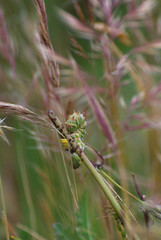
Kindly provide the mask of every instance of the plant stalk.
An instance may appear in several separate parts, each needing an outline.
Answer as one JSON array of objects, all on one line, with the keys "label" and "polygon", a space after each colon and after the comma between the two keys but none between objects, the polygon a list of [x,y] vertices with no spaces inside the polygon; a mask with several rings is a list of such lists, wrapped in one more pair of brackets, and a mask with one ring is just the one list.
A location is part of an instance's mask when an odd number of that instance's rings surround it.
[{"label": "plant stalk", "polygon": [[84,163],[97,182],[103,191],[106,197],[109,201],[114,209],[117,216],[118,216],[122,223],[124,223],[123,209],[121,208],[119,204],[116,200],[110,189],[108,187],[100,175],[92,164],[88,158],[80,148],[75,142],[73,138],[71,136],[67,131],[65,127],[56,116],[51,109],[48,113],[49,117],[55,126],[59,131],[60,133],[64,135],[64,136],[68,141],[68,142],[71,146],[73,151],[78,154],[78,155]]},{"label": "plant stalk", "polygon": [[100,173],[108,179],[116,186],[120,189],[125,192],[134,199],[142,204],[144,203],[144,202],[132,194],[127,190],[125,189],[112,179],[109,175],[104,172],[105,171],[100,170]]}]

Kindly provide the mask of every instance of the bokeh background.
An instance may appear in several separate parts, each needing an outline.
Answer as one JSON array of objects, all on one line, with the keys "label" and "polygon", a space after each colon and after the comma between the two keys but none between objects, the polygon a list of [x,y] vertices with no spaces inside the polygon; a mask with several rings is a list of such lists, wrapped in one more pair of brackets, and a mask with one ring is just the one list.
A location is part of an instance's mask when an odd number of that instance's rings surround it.
[{"label": "bokeh background", "polygon": [[[126,176],[126,186],[129,191],[137,196],[131,174],[134,173],[140,189],[142,193],[159,205],[160,201],[161,180],[160,173],[161,168],[160,163],[160,123],[161,119],[160,104],[160,76],[161,18],[160,11],[161,3],[156,1],[154,6],[151,1],[118,1],[114,7],[110,24],[113,19],[121,19],[122,28],[123,32],[109,37],[114,42],[110,47],[108,60],[104,58],[105,49],[101,46],[103,33],[97,29],[100,38],[94,41],[85,36],[81,38],[63,22],[69,20],[59,14],[59,9],[63,9],[78,18],[79,11],[75,6],[75,1],[59,1],[49,0],[45,2],[50,37],[54,50],[57,54],[76,62],[84,72],[84,77],[109,120],[112,129],[117,140],[118,150],[122,152],[123,166]],[[62,151],[57,133],[35,123],[26,121],[13,115],[7,115],[1,112],[0,118],[4,120],[6,125],[15,128],[11,131],[6,129],[4,131],[8,141],[0,140],[0,171],[3,188],[1,195],[0,216],[0,239],[6,239],[5,221],[3,212],[2,195],[5,202],[10,234],[23,240],[34,239],[55,239],[55,233],[61,232],[63,239],[88,239],[121,239],[119,233],[115,229],[115,224],[108,215],[112,215],[109,204],[105,201],[104,196],[92,177],[83,165],[74,173],[69,163],[69,154]],[[54,96],[48,107],[46,104],[47,92],[40,67],[42,63],[36,45],[36,33],[38,18],[34,1],[22,0],[1,0],[0,5],[5,21],[6,30],[8,34],[10,50],[9,49],[10,61],[3,54],[4,45],[3,38],[0,60],[0,101],[19,104],[47,118],[47,111],[50,107],[55,110],[59,117],[63,119],[74,110],[84,112],[88,123],[87,132],[84,141],[98,150],[105,156],[105,165],[111,176],[119,183],[123,183],[120,179],[119,161],[116,157],[102,129],[83,87],[81,81],[75,79],[74,75],[70,68],[60,64],[60,87],[56,92],[60,99],[61,105],[57,104]],[[117,101],[111,100],[110,92],[114,86],[106,79],[114,77],[117,70],[119,58],[129,53],[128,62],[122,62],[127,66],[120,73],[117,95]],[[144,219],[141,207],[134,200],[129,199],[129,208],[133,211],[140,225],[145,229]],[[160,232],[159,227],[160,221],[150,216],[150,226],[153,239],[159,239]],[[87,25],[90,25],[88,3],[89,1],[78,1]],[[97,156],[87,150],[88,157],[96,162]],[[95,23],[101,22],[102,16],[93,18]],[[143,4],[143,7],[135,14],[135,8]],[[148,239],[145,230],[140,233]],[[116,187],[118,194],[122,195],[121,191]],[[75,202],[80,206],[78,212]],[[78,40],[76,44],[72,38]],[[80,43],[81,49],[76,45]],[[77,225],[77,233],[74,231]],[[3,24],[1,19],[1,30]],[[130,15],[133,9],[134,14]]]}]

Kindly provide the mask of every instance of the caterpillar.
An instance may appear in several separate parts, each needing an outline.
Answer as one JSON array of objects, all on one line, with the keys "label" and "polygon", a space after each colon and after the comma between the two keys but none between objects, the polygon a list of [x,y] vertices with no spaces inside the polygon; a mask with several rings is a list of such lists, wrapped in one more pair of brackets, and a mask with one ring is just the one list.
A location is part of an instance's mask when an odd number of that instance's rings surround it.
[{"label": "caterpillar", "polygon": [[120,220],[116,214],[114,214],[114,218],[116,222],[118,231],[121,233],[122,240],[128,240],[128,237],[125,230],[123,225],[122,224]]},{"label": "caterpillar", "polygon": [[116,221],[117,228],[121,235],[121,239],[124,240],[128,240],[129,239],[124,226],[122,222],[121,223],[121,219],[115,214],[117,213],[114,213],[112,208],[108,208],[107,212],[114,217],[115,223]]}]

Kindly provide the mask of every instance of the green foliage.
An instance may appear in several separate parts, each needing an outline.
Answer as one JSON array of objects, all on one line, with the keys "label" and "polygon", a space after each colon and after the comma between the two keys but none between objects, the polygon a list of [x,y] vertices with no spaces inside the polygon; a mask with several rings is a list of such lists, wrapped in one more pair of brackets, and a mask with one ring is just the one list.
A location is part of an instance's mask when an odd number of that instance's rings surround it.
[{"label": "green foliage", "polygon": [[83,197],[79,204],[79,209],[76,214],[76,223],[74,228],[73,230],[71,226],[66,227],[61,223],[56,223],[52,226],[54,226],[54,232],[57,240],[76,240],[74,239],[81,240],[92,240],[96,239],[95,236],[95,235],[91,230],[91,226],[88,211],[88,200],[87,193],[88,192],[84,193]]}]

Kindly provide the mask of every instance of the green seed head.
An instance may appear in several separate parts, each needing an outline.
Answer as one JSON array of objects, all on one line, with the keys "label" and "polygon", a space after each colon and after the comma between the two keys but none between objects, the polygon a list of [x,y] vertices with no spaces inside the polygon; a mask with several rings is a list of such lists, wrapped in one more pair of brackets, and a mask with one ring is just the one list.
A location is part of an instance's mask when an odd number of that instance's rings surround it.
[{"label": "green seed head", "polygon": [[67,131],[71,134],[76,132],[79,133],[79,138],[82,138],[85,133],[86,133],[85,128],[86,130],[86,124],[87,126],[84,115],[78,112],[74,112],[72,115],[69,115],[67,120],[66,125]]},{"label": "green seed head", "polygon": [[85,145],[80,137],[79,133],[74,133],[70,135],[72,136],[74,140],[81,149],[82,150],[84,150]]},{"label": "green seed head", "polygon": [[[85,130],[87,125],[85,119],[84,115],[78,112],[75,112],[71,115],[69,115],[66,124],[66,128],[67,130],[71,135],[75,142],[83,152],[83,149],[84,151],[85,145],[82,140],[83,137],[86,132]],[[79,156],[75,153],[72,153],[72,160],[73,168],[76,169],[81,165],[81,160]]]}]

